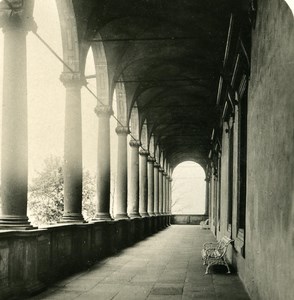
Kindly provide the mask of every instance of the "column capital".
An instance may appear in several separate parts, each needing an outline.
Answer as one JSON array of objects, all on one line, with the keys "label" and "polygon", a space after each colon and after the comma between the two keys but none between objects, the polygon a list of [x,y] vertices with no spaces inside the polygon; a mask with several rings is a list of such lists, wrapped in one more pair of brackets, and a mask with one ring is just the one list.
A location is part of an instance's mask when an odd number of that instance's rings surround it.
[{"label": "column capital", "polygon": [[167,178],[168,174],[164,171],[163,172],[163,176],[166,176]]},{"label": "column capital", "polygon": [[139,154],[142,156],[148,156],[149,155],[149,151],[148,151],[144,149],[140,149]]},{"label": "column capital", "polygon": [[140,141],[138,140],[132,140],[134,139],[130,140],[129,144],[131,147],[135,147],[139,148],[141,145]]},{"label": "column capital", "polygon": [[164,170],[159,164],[159,172],[163,173],[164,171]]},{"label": "column capital", "polygon": [[37,31],[37,26],[34,20],[33,15],[33,1],[29,0],[24,1],[22,0],[8,0],[0,2],[0,27],[2,27],[4,32],[10,30],[21,30],[25,32],[32,31]]},{"label": "column capital", "polygon": [[160,166],[160,165],[157,161],[156,163],[156,159],[154,163],[154,168],[158,168],[159,170]]},{"label": "column capital", "polygon": [[130,133],[130,131],[128,127],[126,126],[117,126],[115,130],[118,135],[126,135]]},{"label": "column capital", "polygon": [[156,159],[154,157],[150,156],[148,156],[147,161],[151,163],[155,163],[156,161]]},{"label": "column capital", "polygon": [[109,118],[113,113],[112,107],[108,105],[97,105],[94,110],[96,114],[98,117],[102,116],[107,117]]},{"label": "column capital", "polygon": [[60,76],[60,80],[63,84],[65,87],[78,86],[79,88],[81,87],[87,83],[85,77],[80,74],[82,73],[76,72],[62,72]]},{"label": "column capital", "polygon": [[168,176],[169,183],[170,182],[174,181],[173,180],[171,176]]}]

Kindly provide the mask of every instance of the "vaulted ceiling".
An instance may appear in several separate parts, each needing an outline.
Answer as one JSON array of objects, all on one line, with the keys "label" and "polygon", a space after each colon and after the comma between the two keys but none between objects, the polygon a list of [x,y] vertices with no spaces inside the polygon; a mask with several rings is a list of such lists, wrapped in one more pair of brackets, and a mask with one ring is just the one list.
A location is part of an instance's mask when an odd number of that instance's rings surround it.
[{"label": "vaulted ceiling", "polygon": [[147,119],[149,134],[153,133],[155,137],[170,163],[174,165],[184,160],[192,160],[203,163],[207,157],[210,147],[210,136],[213,128],[218,121],[218,112],[216,108],[216,102],[218,83],[222,68],[231,13],[240,10],[242,1],[232,0],[102,0],[73,0],[74,8],[77,20],[79,39],[100,43],[103,40],[108,65],[112,75],[113,85],[118,81],[124,82],[129,101],[137,103],[141,121]]}]

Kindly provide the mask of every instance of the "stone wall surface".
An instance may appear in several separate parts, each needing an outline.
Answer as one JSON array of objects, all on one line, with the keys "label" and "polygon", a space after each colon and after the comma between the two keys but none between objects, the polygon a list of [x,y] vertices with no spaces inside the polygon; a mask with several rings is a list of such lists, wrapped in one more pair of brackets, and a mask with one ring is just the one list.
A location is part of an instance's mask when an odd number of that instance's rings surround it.
[{"label": "stone wall surface", "polygon": [[0,231],[0,299],[21,299],[38,292],[54,282],[76,272],[87,268],[92,264],[106,256],[112,255],[118,251],[137,242],[158,231],[167,227],[170,223],[170,217],[169,215],[151,217],[90,223],[74,224],[60,224],[42,229],[17,231]]},{"label": "stone wall surface", "polygon": [[218,229],[219,227],[220,231],[218,234],[218,239],[220,239],[223,235],[230,236],[230,232],[228,232],[228,199],[229,195],[228,176],[229,154],[229,142],[228,135],[225,130],[226,129],[224,126],[222,136],[222,142],[221,165],[221,174],[220,179],[221,183],[220,198],[220,224],[218,224]]},{"label": "stone wall surface", "polygon": [[207,215],[194,215],[181,214],[177,215],[172,215],[171,218],[171,224],[176,224],[180,225],[181,224],[185,225],[186,224],[195,225],[199,225],[201,221],[205,221],[208,217]]},{"label": "stone wall surface", "polygon": [[294,237],[293,233],[294,223],[294,101],[294,28],[293,15],[284,1],[278,0],[258,1],[258,9],[255,29],[252,32],[251,76],[250,80],[248,102],[248,140],[247,175],[246,244],[245,269],[240,273],[252,299],[264,299],[268,300],[293,299],[294,291],[293,279],[294,275]]}]

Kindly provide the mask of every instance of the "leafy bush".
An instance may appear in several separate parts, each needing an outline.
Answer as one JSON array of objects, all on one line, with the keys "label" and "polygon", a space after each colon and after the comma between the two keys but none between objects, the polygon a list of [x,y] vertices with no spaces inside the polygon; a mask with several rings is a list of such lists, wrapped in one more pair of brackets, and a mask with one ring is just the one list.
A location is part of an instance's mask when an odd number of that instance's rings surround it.
[{"label": "leafy bush", "polygon": [[[63,162],[61,158],[52,156],[44,160],[44,169],[38,173],[36,177],[32,181],[32,183],[29,187],[28,209],[30,218],[33,223],[38,225],[54,223],[61,219],[64,207],[64,185],[63,166]],[[85,219],[89,219],[93,217],[95,213],[94,196],[95,198],[95,178],[87,171],[83,171],[83,214]]]}]

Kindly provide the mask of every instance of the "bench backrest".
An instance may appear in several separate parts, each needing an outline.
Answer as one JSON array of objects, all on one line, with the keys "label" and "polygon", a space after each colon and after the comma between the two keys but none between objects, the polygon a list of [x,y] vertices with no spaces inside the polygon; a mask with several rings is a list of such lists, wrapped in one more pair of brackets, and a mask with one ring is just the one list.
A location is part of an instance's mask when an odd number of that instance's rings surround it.
[{"label": "bench backrest", "polygon": [[225,236],[219,241],[219,244],[217,248],[218,251],[221,257],[224,256],[227,250],[228,246],[232,241],[233,243],[233,240]]}]

